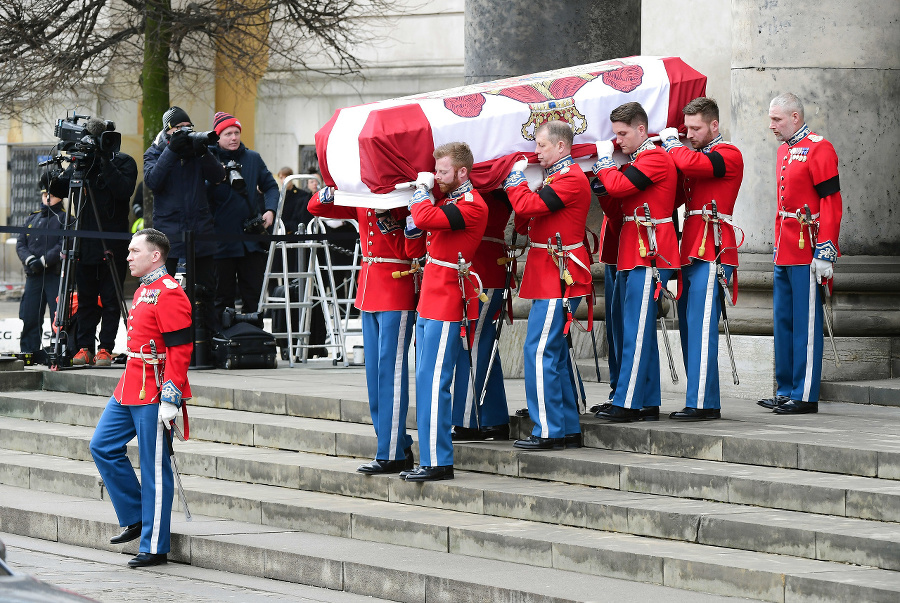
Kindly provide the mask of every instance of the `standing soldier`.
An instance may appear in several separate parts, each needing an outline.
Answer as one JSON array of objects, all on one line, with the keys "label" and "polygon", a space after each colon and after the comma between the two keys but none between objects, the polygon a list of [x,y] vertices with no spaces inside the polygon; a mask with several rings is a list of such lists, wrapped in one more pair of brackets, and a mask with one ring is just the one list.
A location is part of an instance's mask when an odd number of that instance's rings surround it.
[{"label": "standing soldier", "polygon": [[[470,325],[477,319],[477,301],[480,291],[477,275],[470,270],[472,260],[483,236],[488,217],[487,206],[468,178],[474,161],[469,145],[461,142],[451,142],[434,149],[435,174],[421,173],[410,206],[414,227],[426,232],[425,246],[427,253],[416,325],[416,403],[420,464],[415,470],[400,473],[408,482],[453,479],[453,452],[451,436],[452,401],[451,386],[461,345],[470,346],[472,341]],[[447,197],[433,204],[428,190],[435,181]]]},{"label": "standing soldier", "polygon": [[676,128],[666,128],[659,134],[664,148],[684,176],[685,218],[681,247],[683,289],[678,304],[679,327],[687,375],[687,389],[685,409],[670,414],[671,420],[707,420],[720,418],[720,393],[718,371],[718,323],[725,283],[720,283],[719,271],[722,267],[722,278],[733,286],[736,279],[731,278],[738,265],[737,246],[731,218],[743,175],[743,160],[740,151],[733,145],[724,141],[719,131],[719,110],[714,99],[699,96],[683,108],[688,139],[695,151],[689,150],[680,142]]},{"label": "standing soldier", "polygon": [[[479,275],[488,302],[479,302],[479,315],[475,325],[471,355],[475,364],[474,375],[475,382],[474,390],[469,381],[469,352],[462,349],[457,363],[453,405],[453,440],[509,440],[509,416],[499,352],[491,364],[491,360],[497,327],[495,320],[501,313],[505,290],[511,286],[506,270],[514,271],[515,262],[507,256],[507,248],[504,236],[511,212],[508,196],[499,189],[482,195],[488,209],[488,215],[485,233],[472,261],[472,270]],[[487,384],[483,405],[480,399],[487,379]],[[486,375],[490,364],[490,376]]]},{"label": "standing soldier", "polygon": [[[111,544],[121,544],[140,537],[139,554],[127,563],[131,568],[165,564],[170,547],[170,526],[174,489],[173,473],[168,457],[171,447],[171,424],[182,404],[192,396],[187,373],[193,346],[190,336],[191,305],[185,293],[174,279],[167,274],[165,264],[169,250],[169,241],[162,232],[152,229],[137,231],[132,238],[127,259],[131,274],[141,280],[134,296],[128,321],[127,362],[125,370],[103,412],[90,443],[91,453],[124,531],[110,540]],[[141,476],[139,483],[126,452],[126,446],[136,435]]]},{"label": "standing soldier", "polygon": [[772,99],[769,111],[770,127],[780,144],[776,171],[777,213],[775,225],[775,237],[773,301],[776,392],[774,398],[760,400],[758,404],[779,414],[817,413],[823,354],[823,290],[833,275],[833,264],[840,255],[838,244],[842,207],[838,169],[838,158],[832,144],[819,135],[812,133],[804,120],[804,108],[796,94],[784,93]]},{"label": "standing soldier", "polygon": [[619,242],[615,291],[617,303],[622,312],[620,356],[620,370],[612,402],[602,405],[596,417],[619,422],[658,418],[661,401],[658,349],[654,324],[657,310],[656,300],[662,295],[668,280],[679,266],[678,244],[672,218],[677,180],[675,165],[670,157],[650,140],[647,133],[648,116],[639,103],[629,102],[611,111],[610,118],[616,141],[623,153],[630,156],[630,162],[618,169],[612,158],[613,141],[597,142],[598,160],[593,169],[609,194],[600,198],[601,207],[613,223],[620,218],[623,222]]},{"label": "standing soldier", "polygon": [[[531,192],[524,175],[524,160],[517,163],[503,184],[516,215],[515,225],[518,232],[529,236],[530,248],[519,292],[519,297],[534,300],[529,314],[524,353],[524,373],[528,413],[535,425],[530,437],[513,443],[516,448],[531,450],[561,449],[565,447],[580,447],[582,440],[575,379],[566,336],[575,310],[582,297],[592,295],[591,259],[584,242],[585,228],[591,200],[590,186],[584,172],[572,161],[571,148],[574,136],[571,126],[564,121],[551,121],[540,126],[535,133],[535,152],[546,176],[538,192]],[[564,273],[571,277],[571,284],[562,278]]]},{"label": "standing soldier", "polygon": [[[414,278],[408,271],[412,263],[405,253],[406,242],[403,232],[408,211],[404,208],[387,210],[333,206],[333,190],[327,186],[313,196],[308,205],[310,215],[341,219],[354,219],[358,221],[363,252],[355,305],[361,312],[366,375],[370,412],[377,439],[377,448],[374,460],[357,468],[359,472],[369,474],[397,473],[413,468],[412,437],[405,431],[409,400],[408,353],[414,326],[416,297]],[[407,273],[397,278],[391,276],[395,273]]]}]

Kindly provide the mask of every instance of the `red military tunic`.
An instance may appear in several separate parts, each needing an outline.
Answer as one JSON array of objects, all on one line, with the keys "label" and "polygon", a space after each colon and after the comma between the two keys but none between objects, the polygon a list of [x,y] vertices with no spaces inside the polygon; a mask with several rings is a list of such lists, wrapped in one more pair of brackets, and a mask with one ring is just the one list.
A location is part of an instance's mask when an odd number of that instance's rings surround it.
[{"label": "red military tunic", "polygon": [[[810,264],[813,258],[814,244],[816,258],[834,262],[840,255],[838,239],[842,214],[842,202],[838,172],[838,158],[833,146],[821,136],[815,134],[805,125],[778,149],[778,160],[776,169],[777,207],[775,230],[775,264],[784,266]],[[798,211],[804,214],[804,205],[808,205],[815,225],[803,226],[801,247],[801,223],[796,217]],[[811,232],[815,233],[817,227],[818,231],[817,242],[811,240]],[[791,215],[786,218],[783,213]]]},{"label": "red military tunic", "polygon": [[[421,202],[414,204],[411,209],[413,220],[417,228],[426,231],[425,249],[430,259],[452,264],[452,268],[428,260],[425,265],[419,302],[417,310],[420,317],[433,320],[452,322],[461,321],[463,317],[463,293],[460,289],[458,271],[456,267],[460,252],[465,262],[471,262],[484,234],[488,218],[488,208],[480,194],[474,190],[469,180],[436,204]],[[471,277],[465,279],[465,298],[469,300],[468,315],[470,319],[477,319],[478,311],[476,281]]]},{"label": "red military tunic", "polygon": [[[160,402],[159,393],[152,364],[145,363],[140,356],[140,351],[148,361],[152,358],[150,339],[154,340],[158,355],[165,358],[160,363],[160,384],[170,381],[180,390],[182,402],[192,396],[187,376],[193,345],[190,336],[190,328],[192,321],[192,310],[190,302],[176,280],[167,274],[163,266],[141,278],[141,285],[136,289],[127,323],[127,347],[129,357],[124,371],[114,391],[113,397],[122,405],[142,405]],[[145,391],[144,399],[139,398],[142,387]]]},{"label": "red military tunic", "polygon": [[[711,201],[715,200],[718,215],[732,216],[743,175],[743,160],[741,152],[733,145],[722,140],[719,135],[711,143],[697,152],[679,144],[668,151],[677,168],[684,176],[682,187],[686,212],[681,243],[681,264],[687,266],[694,258],[715,263],[715,249],[712,223],[708,224],[704,241],[704,228],[705,222],[703,214],[688,215],[693,211],[711,210]],[[721,225],[721,263],[730,266],[738,266],[737,246],[734,228],[729,225],[731,219],[727,217],[726,222]],[[702,245],[704,249],[702,255],[699,250]]]},{"label": "red military tunic", "polygon": [[[565,291],[568,297],[588,296],[592,294],[591,258],[584,243],[586,223],[591,201],[591,193],[588,180],[583,171],[567,156],[549,168],[549,173],[538,192],[532,192],[525,182],[507,189],[508,196],[516,215],[515,224],[517,232],[528,235],[532,244],[547,246],[549,240],[556,247],[556,234],[560,233],[563,247],[579,245],[568,252],[570,256],[566,266],[575,282]],[[525,299],[561,299],[559,269],[545,248],[533,247],[529,252],[518,296]]]},{"label": "red military tunic", "polygon": [[[404,208],[392,209],[380,217],[370,208],[339,206],[321,203],[317,194],[309,201],[308,210],[312,215],[338,219],[357,219],[359,226],[362,254],[355,305],[358,309],[369,312],[388,311],[410,311],[416,308],[416,298],[414,278],[411,274],[393,279],[393,273],[410,270],[410,263],[405,248],[404,228],[406,217],[410,213]],[[387,233],[382,233],[378,223]]]},{"label": "red military tunic", "polygon": [[508,222],[512,209],[506,194],[502,189],[481,194],[487,206],[488,214],[485,231],[481,242],[475,253],[472,269],[477,272],[485,289],[503,289],[506,283],[506,266],[497,263],[498,259],[506,258],[505,229]]},{"label": "red military tunic", "polygon": [[[635,215],[641,220],[645,219],[643,204],[648,203],[651,218],[656,220],[671,219],[674,210],[677,175],[674,163],[665,151],[646,140],[632,156],[632,161],[618,168],[610,167],[601,170],[597,174],[609,194],[599,199],[601,207],[614,224],[620,215],[623,221],[618,245],[617,270],[630,270],[638,266],[651,267],[651,257],[647,228],[632,220]],[[658,269],[676,269],[680,268],[679,249],[674,225],[671,221],[656,225],[657,254],[656,263]],[[639,239],[648,252],[645,257],[641,257]]]}]

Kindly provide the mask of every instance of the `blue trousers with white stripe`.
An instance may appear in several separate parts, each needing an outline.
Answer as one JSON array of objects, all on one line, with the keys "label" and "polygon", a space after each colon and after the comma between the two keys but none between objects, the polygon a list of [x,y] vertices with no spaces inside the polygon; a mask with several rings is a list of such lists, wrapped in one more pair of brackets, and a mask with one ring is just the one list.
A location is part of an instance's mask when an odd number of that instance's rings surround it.
[{"label": "blue trousers with white stripe", "polygon": [[[164,554],[170,551],[170,527],[174,488],[174,481],[165,438],[170,437],[158,419],[158,404],[136,405],[121,405],[111,396],[102,414],[90,443],[90,450],[115,510],[121,527],[128,526],[141,521],[142,527],[139,551],[154,554]],[[126,454],[126,446],[136,435],[137,439],[141,476],[140,483]]]},{"label": "blue trousers with white stripe", "polygon": [[366,377],[370,412],[377,439],[376,460],[396,460],[404,458],[406,449],[412,445],[412,437],[405,431],[409,402],[409,382],[408,353],[415,322],[415,311],[385,311],[373,312],[361,311]]},{"label": "blue trousers with white stripe", "polygon": [[427,319],[419,317],[416,322],[416,407],[420,462],[424,467],[453,465],[453,452],[451,434],[452,401],[451,388],[459,352],[462,346],[459,321],[449,322]]},{"label": "blue trousers with white stripe", "polygon": [[[581,432],[575,380],[564,333],[563,299],[538,299],[533,301],[529,315],[524,350],[524,371],[526,399],[530,417],[534,424],[532,435],[542,438],[559,438]],[[573,314],[581,300],[580,296],[569,300]]]},{"label": "blue trousers with white stripe", "polygon": [[[715,263],[695,260],[689,265],[682,267],[682,292],[677,304],[682,352],[687,375],[686,398],[686,407],[704,409],[720,409],[720,388],[718,368],[718,357],[719,335],[718,324],[721,311],[721,289],[718,284]],[[733,267],[723,266],[727,280],[731,279]]]},{"label": "blue trousers with white stripe", "polygon": [[[616,277],[616,302],[622,310],[622,324],[619,349],[621,361],[617,384],[613,397],[612,405],[632,409],[661,405],[660,378],[660,362],[656,334],[657,305],[654,299],[655,285],[651,268],[639,266],[629,270],[618,270]],[[670,269],[659,269],[663,288],[674,271]]]},{"label": "blue trousers with white stripe", "polygon": [[[504,425],[510,422],[499,351],[489,374],[483,406],[478,405],[492,351],[497,328],[493,319],[499,312],[503,301],[503,289],[485,289],[485,293],[489,298],[487,303],[479,302],[479,315],[477,323],[469,325],[474,329],[474,340],[471,351],[475,366],[474,376],[475,386],[473,393],[469,369],[469,352],[461,347],[457,361],[454,386],[452,421],[454,425],[471,428]],[[476,422],[476,412],[478,412],[478,422]]]},{"label": "blue trousers with white stripe", "polygon": [[621,353],[619,347],[621,339],[622,309],[616,301],[615,290],[617,268],[615,264],[605,264],[604,288],[605,324],[608,352],[608,362],[610,381],[611,398],[617,386]]},{"label": "blue trousers with white stripe", "polygon": [[789,397],[794,400],[813,402],[818,402],[822,368],[824,339],[823,328],[823,311],[820,289],[808,265],[792,266],[776,266],[774,270],[773,299],[776,394]]}]

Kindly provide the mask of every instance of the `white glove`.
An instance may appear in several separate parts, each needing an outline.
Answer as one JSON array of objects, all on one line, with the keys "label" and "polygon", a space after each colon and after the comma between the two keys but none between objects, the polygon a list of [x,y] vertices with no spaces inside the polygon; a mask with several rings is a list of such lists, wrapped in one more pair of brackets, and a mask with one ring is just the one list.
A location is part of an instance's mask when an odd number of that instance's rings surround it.
[{"label": "white glove", "polygon": [[319,202],[322,204],[331,204],[334,200],[334,188],[326,186],[319,191]]},{"label": "white glove", "polygon": [[433,173],[429,172],[421,172],[417,174],[416,184],[416,188],[424,188],[429,191],[434,188],[434,184],[435,178]]},{"label": "white glove", "polygon": [[172,429],[170,424],[175,418],[179,411],[179,407],[169,402],[160,402],[158,414],[159,420],[167,429]]},{"label": "white glove", "polygon": [[679,139],[678,129],[669,127],[663,129],[659,134],[663,148],[667,151],[678,146],[683,146]]},{"label": "white glove", "polygon": [[811,271],[816,278],[817,283],[821,283],[826,280],[830,279],[833,275],[833,263],[829,261],[815,258],[811,262],[810,267]]},{"label": "white glove", "polygon": [[524,172],[528,165],[528,160],[523,156],[521,159],[515,162],[512,168],[512,171]]},{"label": "white glove", "polygon": [[597,141],[596,144],[598,159],[596,163],[592,167],[592,171],[596,174],[604,169],[611,168],[615,169],[617,167],[612,158],[614,147],[613,141],[604,140],[602,141]]}]

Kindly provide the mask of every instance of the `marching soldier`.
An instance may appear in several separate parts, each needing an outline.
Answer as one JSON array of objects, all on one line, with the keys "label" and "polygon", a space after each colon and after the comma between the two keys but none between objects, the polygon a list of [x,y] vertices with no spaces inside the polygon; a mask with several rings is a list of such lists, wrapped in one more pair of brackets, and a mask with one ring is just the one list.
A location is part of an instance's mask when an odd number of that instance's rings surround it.
[{"label": "marching soldier", "polygon": [[[488,216],[487,206],[468,178],[474,159],[469,146],[461,142],[443,144],[434,151],[435,174],[419,173],[417,188],[410,202],[412,227],[425,232],[426,258],[416,324],[416,403],[420,464],[415,470],[400,473],[408,482],[453,479],[453,452],[451,436],[452,399],[451,386],[460,349],[472,344],[471,326],[477,318],[477,300],[481,287],[476,274],[471,270],[472,260],[484,234]],[[429,192],[435,181],[447,197],[433,203]],[[471,388],[474,378],[467,380]]]},{"label": "marching soldier", "polygon": [[775,227],[774,279],[773,292],[776,393],[774,398],[760,400],[758,404],[779,414],[817,413],[823,354],[823,294],[833,275],[833,266],[840,254],[838,242],[842,209],[837,155],[831,143],[811,131],[805,122],[803,105],[795,94],[785,93],[774,98],[769,107],[770,128],[781,145],[778,150],[776,170],[777,208]]},{"label": "marching soldier", "polygon": [[743,175],[743,157],[735,146],[723,140],[718,128],[719,111],[716,103],[712,98],[698,97],[683,108],[688,139],[694,150],[688,149],[680,142],[676,128],[666,128],[659,134],[664,148],[684,176],[685,218],[681,246],[683,290],[678,302],[679,329],[687,376],[687,389],[685,409],[670,414],[671,420],[707,420],[720,418],[720,394],[718,368],[719,318],[725,285],[737,283],[733,275],[738,265],[737,246],[731,218]]},{"label": "marching soldier", "polygon": [[[488,209],[487,223],[485,233],[472,261],[472,269],[479,275],[488,302],[479,302],[479,315],[475,324],[471,353],[474,364],[474,390],[469,384],[469,352],[462,349],[457,363],[453,405],[453,440],[509,440],[509,415],[501,365],[498,351],[492,362],[491,357],[494,353],[494,342],[497,331],[495,318],[501,315],[501,308],[505,301],[511,305],[511,298],[503,293],[511,286],[507,271],[515,271],[515,262],[507,256],[505,229],[511,213],[511,207],[505,193],[500,189],[482,195]],[[480,399],[484,389],[483,405]],[[486,374],[490,365],[490,375]]]},{"label": "marching soldier", "polygon": [[580,447],[582,442],[575,379],[567,339],[573,313],[582,297],[592,295],[591,258],[584,244],[585,229],[591,198],[589,183],[583,171],[572,161],[571,148],[574,136],[571,126],[563,121],[551,121],[540,126],[535,133],[537,158],[547,174],[538,193],[530,190],[524,175],[525,160],[517,162],[503,184],[516,215],[516,230],[530,238],[530,249],[519,292],[521,298],[534,300],[529,314],[524,353],[524,372],[528,413],[534,424],[531,437],[514,442],[514,447],[526,450],[541,450]]},{"label": "marching soldier", "polygon": [[[144,229],[136,232],[130,243],[127,259],[131,274],[140,279],[128,319],[127,356],[126,368],[102,414],[90,444],[90,449],[120,523],[126,529],[110,540],[111,544],[121,544],[140,537],[139,554],[127,563],[132,568],[165,564],[170,547],[170,525],[174,488],[173,472],[168,457],[171,450],[171,425],[183,403],[191,397],[187,373],[193,346],[191,338],[191,305],[184,291],[166,271],[165,263],[169,252],[169,241],[161,231]],[[137,435],[141,479],[139,483],[126,452],[126,445]]]},{"label": "marching soldier", "polygon": [[639,103],[629,102],[611,111],[610,118],[619,148],[630,157],[630,162],[618,169],[612,158],[613,141],[597,142],[598,161],[592,168],[609,194],[599,198],[603,211],[614,224],[621,221],[615,291],[616,301],[622,312],[621,332],[617,335],[621,361],[616,388],[611,402],[601,405],[596,417],[618,422],[658,418],[661,401],[658,350],[654,325],[657,309],[656,301],[665,291],[666,283],[679,266],[678,244],[672,218],[677,180],[675,165],[669,156],[649,140],[647,132],[648,121],[647,114]]},{"label": "marching soldier", "polygon": [[403,233],[408,212],[405,208],[386,210],[333,206],[333,190],[327,186],[309,201],[308,210],[312,215],[341,219],[354,219],[358,221],[363,254],[355,305],[361,312],[366,375],[370,412],[377,439],[377,448],[374,460],[358,467],[357,471],[368,474],[398,473],[413,468],[412,438],[406,431],[409,396],[408,353],[415,322],[416,291],[413,275],[409,273],[412,262],[406,254],[406,242]]}]

